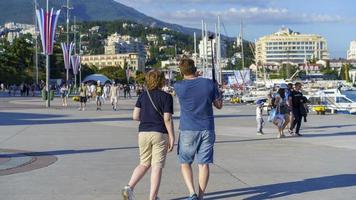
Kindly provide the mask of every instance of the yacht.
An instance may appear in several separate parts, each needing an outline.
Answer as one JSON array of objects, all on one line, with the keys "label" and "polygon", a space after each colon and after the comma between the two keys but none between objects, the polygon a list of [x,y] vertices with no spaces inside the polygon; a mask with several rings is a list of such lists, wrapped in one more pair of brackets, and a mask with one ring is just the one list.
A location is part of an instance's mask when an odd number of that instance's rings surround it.
[{"label": "yacht", "polygon": [[356,114],[356,102],[352,100],[345,95],[343,95],[339,89],[327,89],[325,90],[320,90],[316,92],[313,94],[305,95],[308,99],[312,106],[318,106],[322,105],[326,106],[326,109],[333,113],[341,113]]}]

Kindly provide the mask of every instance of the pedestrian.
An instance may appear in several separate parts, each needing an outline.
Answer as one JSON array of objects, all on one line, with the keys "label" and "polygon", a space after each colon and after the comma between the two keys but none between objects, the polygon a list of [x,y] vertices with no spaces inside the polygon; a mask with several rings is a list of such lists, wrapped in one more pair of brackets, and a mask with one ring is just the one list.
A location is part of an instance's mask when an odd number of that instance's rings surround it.
[{"label": "pedestrian", "polygon": [[172,96],[160,90],[164,83],[164,74],[158,70],[151,70],[146,75],[146,81],[147,91],[140,95],[136,103],[133,113],[133,119],[139,121],[140,121],[138,138],[139,140],[140,164],[135,169],[128,184],[122,191],[123,200],[133,200],[133,191],[136,185],[151,167],[151,187],[149,197],[150,200],[155,200],[160,199],[157,197],[161,180],[162,170],[165,164],[167,151],[170,152],[173,150],[175,140],[172,116],[173,112],[173,100]]},{"label": "pedestrian", "polygon": [[85,111],[86,104],[87,100],[87,94],[88,90],[86,85],[85,83],[81,83],[81,85],[79,89],[80,104],[80,108],[77,110],[81,111]]},{"label": "pedestrian", "polygon": [[95,92],[94,92],[96,100],[96,104],[97,108],[96,107],[97,112],[99,110],[101,110],[102,102],[103,96],[102,98],[103,92],[103,88],[101,87],[101,83],[98,79],[97,84],[95,88]]},{"label": "pedestrian", "polygon": [[261,100],[257,100],[256,105],[256,114],[257,130],[257,135],[261,135],[265,134],[263,132],[264,119],[263,121],[263,108],[264,102]]},{"label": "pedestrian", "polygon": [[114,111],[117,111],[118,98],[119,88],[115,82],[113,82],[112,87],[111,85],[109,94],[110,98],[110,101],[112,105],[112,107]]},{"label": "pedestrian", "polygon": [[276,125],[278,129],[278,133],[277,138],[280,138],[285,137],[284,132],[283,132],[286,126],[288,125],[289,121],[289,116],[288,111],[287,100],[285,97],[285,89],[287,89],[287,85],[285,84],[281,84],[281,85],[277,92],[274,96],[274,100],[273,105],[274,105],[274,109],[276,109],[276,114],[273,120],[273,124],[275,124]]},{"label": "pedestrian", "polygon": [[108,95],[109,97],[110,89],[110,88],[108,84],[105,84],[103,88],[103,100],[106,101],[107,101]]},{"label": "pedestrian", "polygon": [[61,86],[60,91],[60,93],[62,101],[62,105],[63,107],[67,107],[68,93],[68,87],[66,83],[65,83]]},{"label": "pedestrian", "polygon": [[302,116],[304,120],[303,120],[306,124],[307,120],[307,116],[309,112],[308,105],[307,106],[308,100],[305,96],[302,97],[301,112]]},{"label": "pedestrian", "polygon": [[[183,57],[179,64],[180,71],[184,79],[178,82],[174,86],[174,88],[179,100],[181,113],[180,120],[178,148],[178,156],[181,167],[182,175],[189,192],[189,199],[194,200],[203,199],[204,194],[208,183],[210,171],[209,164],[213,163],[213,157],[215,138],[215,133],[213,109],[213,104],[217,109],[222,109],[222,96],[219,92],[217,83],[209,79],[197,77],[196,67],[193,60],[185,57]],[[199,172],[199,189],[197,194],[194,186],[192,166],[195,156],[198,166]]]},{"label": "pedestrian", "polygon": [[[301,92],[302,85],[300,82],[296,82],[298,83],[295,83],[295,86],[294,90],[289,98],[289,101],[292,106],[292,110],[294,119],[289,130],[290,134],[293,135],[297,136],[301,136],[303,135],[299,133],[301,125],[302,119],[302,111],[301,109],[303,105],[303,95]],[[294,133],[294,129],[295,127],[295,131]]]},{"label": "pedestrian", "polygon": [[287,86],[288,87],[285,92],[285,96],[287,101],[287,106],[289,117],[289,129],[291,126],[292,122],[294,119],[292,109],[292,105],[290,105],[289,97],[292,95],[294,88],[292,87],[294,87],[293,83],[288,83]]}]

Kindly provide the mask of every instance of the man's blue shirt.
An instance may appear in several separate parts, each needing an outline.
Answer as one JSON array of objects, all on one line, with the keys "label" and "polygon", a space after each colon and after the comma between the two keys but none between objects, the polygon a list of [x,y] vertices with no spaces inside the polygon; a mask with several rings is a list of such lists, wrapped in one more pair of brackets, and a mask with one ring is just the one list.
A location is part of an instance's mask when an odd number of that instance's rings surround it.
[{"label": "man's blue shirt", "polygon": [[219,96],[219,91],[216,84],[212,80],[204,78],[197,78],[195,79],[178,81],[174,86],[175,91],[179,99],[180,105],[180,130],[190,130],[195,131],[210,130],[214,130],[214,120],[212,104]]}]

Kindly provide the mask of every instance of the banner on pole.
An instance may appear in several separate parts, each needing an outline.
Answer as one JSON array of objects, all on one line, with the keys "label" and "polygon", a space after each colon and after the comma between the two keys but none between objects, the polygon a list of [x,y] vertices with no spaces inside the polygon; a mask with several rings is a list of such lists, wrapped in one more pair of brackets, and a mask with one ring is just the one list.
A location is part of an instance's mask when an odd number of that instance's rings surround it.
[{"label": "banner on pole", "polygon": [[54,11],[53,7],[50,12],[45,11],[42,9],[37,9],[36,12],[37,19],[40,32],[41,39],[43,52],[46,55],[52,55],[53,53],[53,49],[55,37],[57,23],[60,12],[60,10]]},{"label": "banner on pole", "polygon": [[71,55],[74,48],[74,43],[72,43],[72,42],[68,44],[63,42],[62,41],[61,45],[63,53],[64,62],[65,66],[65,70],[66,68],[67,70],[71,68]]},{"label": "banner on pole", "polygon": [[78,71],[80,67],[80,56],[78,55],[73,55],[72,57],[71,55],[71,60],[72,64],[73,74],[76,75],[78,74]]}]

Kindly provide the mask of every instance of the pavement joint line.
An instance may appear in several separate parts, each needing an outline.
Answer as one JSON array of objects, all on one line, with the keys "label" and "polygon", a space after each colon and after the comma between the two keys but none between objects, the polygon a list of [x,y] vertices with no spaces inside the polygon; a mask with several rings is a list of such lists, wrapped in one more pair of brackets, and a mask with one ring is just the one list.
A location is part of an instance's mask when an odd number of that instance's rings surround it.
[{"label": "pavement joint line", "polygon": [[250,185],[238,177],[236,176],[231,172],[223,167],[219,165],[214,163],[214,165],[221,169],[222,170],[230,176],[237,180],[238,181],[249,187],[251,187],[251,185]]},{"label": "pavement joint line", "polygon": [[12,135],[7,138],[6,138],[0,142],[0,145],[10,140],[16,136],[22,133],[28,129],[30,128],[30,126],[26,126],[26,127],[22,129],[16,133]]}]

